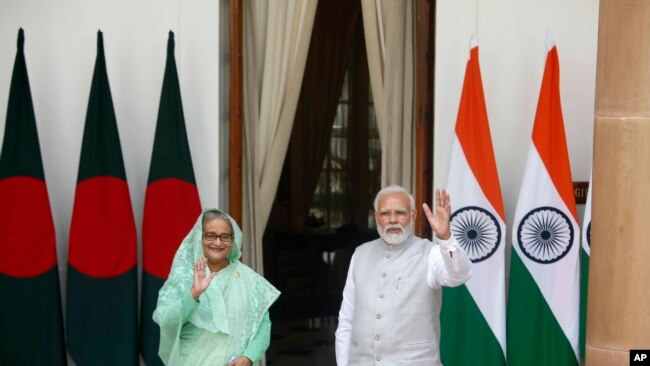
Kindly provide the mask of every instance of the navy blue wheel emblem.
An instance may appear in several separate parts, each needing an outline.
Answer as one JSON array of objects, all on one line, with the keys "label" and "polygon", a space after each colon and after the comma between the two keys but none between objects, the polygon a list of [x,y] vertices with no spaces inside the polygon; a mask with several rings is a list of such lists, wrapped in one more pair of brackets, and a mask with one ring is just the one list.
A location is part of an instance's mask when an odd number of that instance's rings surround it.
[{"label": "navy blue wheel emblem", "polygon": [[518,242],[523,253],[530,259],[538,263],[547,264],[555,262],[564,257],[569,251],[573,243],[574,234],[574,230],[568,217],[561,211],[552,207],[539,207],[526,214],[520,222],[518,227],[517,234]]},{"label": "navy blue wheel emblem", "polygon": [[587,227],[586,239],[587,241],[587,245],[590,249],[591,233],[591,219]]},{"label": "navy blue wheel emblem", "polygon": [[459,244],[463,249],[473,263],[482,261],[490,257],[497,249],[501,241],[501,229],[499,224],[495,217],[488,211],[482,208],[474,206],[468,206],[455,211],[450,218],[450,229]]}]

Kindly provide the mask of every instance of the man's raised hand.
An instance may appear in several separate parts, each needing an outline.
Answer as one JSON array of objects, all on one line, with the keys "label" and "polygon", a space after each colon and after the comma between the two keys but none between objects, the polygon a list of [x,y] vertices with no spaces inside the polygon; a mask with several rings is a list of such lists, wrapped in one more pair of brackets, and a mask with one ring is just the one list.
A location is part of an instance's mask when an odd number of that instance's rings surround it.
[{"label": "man's raised hand", "polygon": [[437,237],[443,240],[449,239],[451,235],[450,230],[450,217],[451,213],[450,194],[444,189],[436,189],[435,196],[435,212],[432,212],[428,205],[425,202],[422,207],[429,223],[432,229],[436,234]]}]

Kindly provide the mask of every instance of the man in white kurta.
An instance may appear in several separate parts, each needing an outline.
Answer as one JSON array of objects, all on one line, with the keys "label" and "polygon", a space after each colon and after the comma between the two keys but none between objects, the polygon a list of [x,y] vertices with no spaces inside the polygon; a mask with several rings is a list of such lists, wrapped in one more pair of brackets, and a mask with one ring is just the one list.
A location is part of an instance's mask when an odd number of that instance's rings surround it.
[{"label": "man in white kurta", "polygon": [[375,217],[380,238],[359,246],[352,257],[344,290],[336,337],[336,357],[338,366],[393,365],[426,366],[441,365],[439,357],[441,286],[457,286],[466,282],[471,277],[471,261],[450,233],[449,222],[451,210],[450,198],[446,190],[436,190],[436,206],[433,213],[425,203],[423,209],[435,235],[435,242],[413,236],[413,225],[416,215],[414,199],[403,187],[390,186],[380,190],[375,199]]}]

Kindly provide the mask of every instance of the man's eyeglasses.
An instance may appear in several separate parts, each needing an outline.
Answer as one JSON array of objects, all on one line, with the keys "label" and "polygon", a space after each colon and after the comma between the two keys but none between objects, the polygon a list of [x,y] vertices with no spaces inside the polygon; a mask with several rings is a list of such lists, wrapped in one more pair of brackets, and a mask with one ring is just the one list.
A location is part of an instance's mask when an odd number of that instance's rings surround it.
[{"label": "man's eyeglasses", "polygon": [[217,238],[223,243],[229,243],[231,242],[233,238],[233,234],[227,233],[218,234],[212,233],[204,233],[203,236],[204,240],[212,242],[217,240]]},{"label": "man's eyeglasses", "polygon": [[398,219],[402,219],[407,217],[409,213],[409,211],[402,209],[390,210],[386,209],[382,209],[380,210],[379,210],[378,214],[381,219],[386,219],[390,218],[393,213]]}]

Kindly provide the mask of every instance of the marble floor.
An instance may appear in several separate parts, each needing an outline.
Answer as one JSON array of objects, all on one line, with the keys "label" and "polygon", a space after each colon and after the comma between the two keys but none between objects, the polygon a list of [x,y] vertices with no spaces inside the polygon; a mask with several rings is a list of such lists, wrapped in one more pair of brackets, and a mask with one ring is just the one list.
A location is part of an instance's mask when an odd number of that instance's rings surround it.
[{"label": "marble floor", "polygon": [[272,330],[271,344],[267,352],[267,366],[335,366],[334,339],[334,334],[337,324],[337,317],[323,317],[319,318],[285,320],[273,321]]}]

